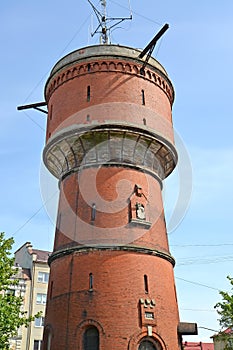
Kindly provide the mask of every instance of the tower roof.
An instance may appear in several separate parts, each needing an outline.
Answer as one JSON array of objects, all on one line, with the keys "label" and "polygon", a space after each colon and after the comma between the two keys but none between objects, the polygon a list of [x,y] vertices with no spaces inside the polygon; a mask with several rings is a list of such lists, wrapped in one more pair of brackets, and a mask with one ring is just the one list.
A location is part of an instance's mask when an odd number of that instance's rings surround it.
[{"label": "tower roof", "polygon": [[[96,57],[97,58],[103,56],[101,55],[112,57],[116,57],[127,58],[127,60],[131,59],[136,60],[143,63],[144,61],[138,57],[142,50],[134,48],[125,46],[118,45],[114,45],[95,45],[81,48],[70,53],[65,56],[58,61],[53,68],[50,75],[54,75],[58,71],[65,66],[72,64],[78,61],[85,61],[91,58],[92,60]],[[151,57],[149,60],[148,64],[161,71],[164,75],[169,76],[164,68],[155,58]]]}]

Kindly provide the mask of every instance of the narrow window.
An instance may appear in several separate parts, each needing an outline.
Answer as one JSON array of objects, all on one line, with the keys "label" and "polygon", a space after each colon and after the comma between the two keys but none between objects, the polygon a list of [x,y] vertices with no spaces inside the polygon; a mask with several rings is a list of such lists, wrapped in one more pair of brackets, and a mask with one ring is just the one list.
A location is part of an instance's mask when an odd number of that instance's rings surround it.
[{"label": "narrow window", "polygon": [[144,275],[144,287],[145,293],[148,293],[149,292],[148,285],[148,276],[146,275]]},{"label": "narrow window", "polygon": [[97,328],[95,327],[88,327],[85,331],[83,337],[83,350],[99,350],[99,332]]},{"label": "narrow window", "polygon": [[87,66],[87,71],[90,72],[91,70],[91,66],[90,62]]},{"label": "narrow window", "polygon": [[93,288],[93,275],[91,272],[89,275],[89,290],[92,290]]},{"label": "narrow window", "polygon": [[49,116],[49,119],[52,120],[52,117],[53,105],[51,105]]},{"label": "narrow window", "polygon": [[43,346],[44,345],[43,349],[46,350],[50,350],[51,348],[52,333],[51,329],[46,327],[44,331],[44,342]]},{"label": "narrow window", "polygon": [[143,124],[146,125],[146,120],[147,119],[143,118]]},{"label": "narrow window", "polygon": [[95,221],[96,217],[96,204],[94,203],[92,204],[91,215],[91,221]]},{"label": "narrow window", "polygon": [[87,86],[87,102],[91,101],[90,100],[90,86]]},{"label": "narrow window", "polygon": [[88,121],[89,123],[90,119],[90,115],[88,114],[86,117],[86,121]]},{"label": "narrow window", "polygon": [[51,300],[52,297],[53,291],[53,281],[51,281],[50,290],[50,296],[49,294]]},{"label": "narrow window", "polygon": [[42,341],[40,340],[34,340],[33,349],[34,350],[41,350],[42,348]]},{"label": "narrow window", "polygon": [[60,229],[61,219],[61,213],[59,213],[57,219],[57,226],[56,224],[57,229]]},{"label": "narrow window", "polygon": [[145,105],[145,91],[143,90],[141,90],[142,101],[142,105]]},{"label": "narrow window", "polygon": [[145,76],[145,72],[144,68],[141,68],[140,71],[140,75]]}]

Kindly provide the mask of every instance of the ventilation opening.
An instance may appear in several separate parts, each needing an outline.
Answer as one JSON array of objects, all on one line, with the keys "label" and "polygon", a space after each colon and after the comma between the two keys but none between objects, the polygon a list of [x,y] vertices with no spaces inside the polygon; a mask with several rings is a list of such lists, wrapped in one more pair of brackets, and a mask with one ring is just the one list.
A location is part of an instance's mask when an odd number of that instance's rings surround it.
[{"label": "ventilation opening", "polygon": [[145,72],[144,68],[140,68],[140,75],[145,76]]},{"label": "ventilation opening", "polygon": [[146,275],[144,275],[144,287],[145,293],[149,294],[148,293],[149,291],[148,282],[148,276]]},{"label": "ventilation opening", "polygon": [[93,275],[91,272],[89,275],[89,290],[93,290]]},{"label": "ventilation opening", "polygon": [[142,104],[143,105],[145,105],[145,91],[143,90],[141,90]]},{"label": "ventilation opening", "polygon": [[94,222],[96,218],[96,204],[94,203],[92,204],[91,215],[91,221]]},{"label": "ventilation opening", "polygon": [[90,86],[87,86],[87,102],[91,101],[90,100]]},{"label": "ventilation opening", "polygon": [[50,292],[49,299],[52,299],[53,289],[53,282],[52,280],[50,287]]}]

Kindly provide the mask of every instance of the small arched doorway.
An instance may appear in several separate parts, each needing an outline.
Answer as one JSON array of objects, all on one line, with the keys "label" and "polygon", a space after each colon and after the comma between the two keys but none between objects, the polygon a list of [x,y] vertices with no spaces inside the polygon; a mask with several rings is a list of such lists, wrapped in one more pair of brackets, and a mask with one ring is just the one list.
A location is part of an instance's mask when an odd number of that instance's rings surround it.
[{"label": "small arched doorway", "polygon": [[93,326],[91,326],[86,329],[83,335],[83,350],[99,350],[99,332],[97,328]]},{"label": "small arched doorway", "polygon": [[146,338],[142,339],[142,340],[139,345],[138,350],[160,350],[161,348],[157,343],[155,340],[151,339],[144,339]]}]

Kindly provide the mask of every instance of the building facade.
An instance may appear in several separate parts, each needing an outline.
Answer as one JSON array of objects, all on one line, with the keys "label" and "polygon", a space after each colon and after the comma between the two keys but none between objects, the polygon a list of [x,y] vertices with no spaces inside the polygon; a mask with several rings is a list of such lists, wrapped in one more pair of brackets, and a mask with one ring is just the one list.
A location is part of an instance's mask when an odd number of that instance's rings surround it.
[{"label": "building facade", "polygon": [[229,350],[233,349],[233,327],[229,327],[222,332],[213,336],[212,336],[214,343],[214,350],[225,350],[225,349]]},{"label": "building facade", "polygon": [[27,242],[15,252],[15,264],[18,270],[16,277],[19,279],[19,284],[15,288],[15,293],[23,297],[23,311],[27,311],[28,316],[32,316],[39,312],[42,312],[41,317],[35,319],[35,321],[31,322],[28,327],[21,327],[18,332],[18,336],[10,341],[12,350],[42,350],[42,344],[45,309],[46,304],[49,275],[49,271],[48,260],[49,252],[35,249],[34,250],[30,242]]},{"label": "building facade", "polygon": [[183,343],[183,349],[186,350],[217,350],[214,347],[214,343],[212,342],[213,343],[197,342],[187,342],[187,341]]},{"label": "building facade", "polygon": [[44,335],[43,350],[58,350],[62,349],[93,350],[125,349],[130,350],[180,350],[182,346],[181,334],[196,334],[196,324],[180,323],[173,269],[175,262],[169,250],[161,191],[163,181],[175,168],[177,161],[172,122],[173,86],[165,70],[157,60],[150,58],[147,66],[139,57],[141,50],[117,45],[97,45],[79,49],[62,58],[54,67],[48,79],[45,89],[45,96],[48,107],[48,116],[46,142],[43,157],[48,170],[59,179],[60,194],[53,254],[49,257],[50,273]]}]

